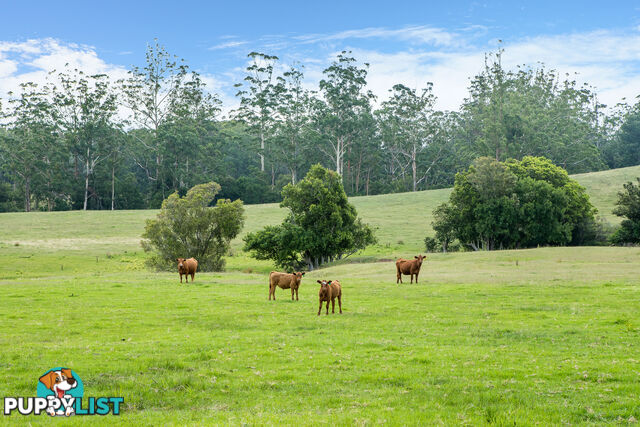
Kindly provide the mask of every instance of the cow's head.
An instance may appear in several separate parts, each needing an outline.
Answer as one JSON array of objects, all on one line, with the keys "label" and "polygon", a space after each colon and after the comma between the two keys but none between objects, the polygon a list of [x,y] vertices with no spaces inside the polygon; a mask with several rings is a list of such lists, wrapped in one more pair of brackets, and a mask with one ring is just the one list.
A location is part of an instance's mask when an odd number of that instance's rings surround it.
[{"label": "cow's head", "polygon": [[317,281],[321,286],[320,291],[321,295],[324,295],[327,291],[328,293],[329,286],[332,282],[331,280],[327,281],[328,280],[317,280]]},{"label": "cow's head", "polygon": [[295,272],[291,274],[294,276],[295,283],[299,286],[300,283],[302,278],[305,274],[305,272]]},{"label": "cow's head", "polygon": [[422,256],[421,254],[419,255],[414,257],[417,261],[418,266],[422,266],[421,265],[424,259],[426,259],[426,256]]},{"label": "cow's head", "polygon": [[184,258],[177,258],[178,267],[179,269],[183,269],[184,268],[184,264],[185,260]]}]

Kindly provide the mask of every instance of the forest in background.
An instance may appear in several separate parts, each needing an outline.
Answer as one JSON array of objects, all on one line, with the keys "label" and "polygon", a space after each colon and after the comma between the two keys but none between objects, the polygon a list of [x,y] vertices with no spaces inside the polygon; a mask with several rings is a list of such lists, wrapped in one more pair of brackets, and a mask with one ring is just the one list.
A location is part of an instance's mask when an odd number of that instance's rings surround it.
[{"label": "forest in background", "polygon": [[420,91],[398,82],[390,87],[388,99],[378,100],[367,88],[368,64],[361,63],[347,51],[338,54],[314,88],[304,83],[304,64],[282,65],[277,57],[252,51],[243,81],[236,85],[239,107],[224,116],[220,97],[208,91],[200,75],[156,42],[148,47],[144,66],[130,68],[127,78],[113,82],[107,75],[87,75],[81,70],[52,70],[47,84],[23,83],[19,92],[0,100],[0,211],[95,209],[157,209],[165,198],[177,190],[182,195],[194,185],[215,180],[222,188],[217,198],[240,199],[248,204],[280,201],[282,188],[288,183],[296,183],[316,163],[340,173],[347,195],[368,195],[450,187],[457,172],[466,170],[476,157],[489,156],[501,161],[543,155],[572,174],[640,164],[640,103],[609,106],[599,103],[596,89],[540,64],[508,70],[501,65],[502,50],[487,55],[477,74],[467,83],[469,92],[458,111],[437,111],[432,82]]}]

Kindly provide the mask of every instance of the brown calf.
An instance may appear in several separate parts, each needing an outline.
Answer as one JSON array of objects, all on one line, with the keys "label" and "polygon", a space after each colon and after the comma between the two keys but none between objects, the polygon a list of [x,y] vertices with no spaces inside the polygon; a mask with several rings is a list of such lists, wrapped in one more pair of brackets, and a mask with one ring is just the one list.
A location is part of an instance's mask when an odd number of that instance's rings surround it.
[{"label": "brown calf", "polygon": [[284,273],[272,271],[269,277],[269,299],[270,301],[273,294],[273,300],[275,300],[275,290],[277,286],[283,289],[291,289],[291,297],[294,301],[294,291],[295,293],[295,300],[298,300],[298,291],[302,277],[306,273],[302,272],[288,273]]},{"label": "brown calf", "polygon": [[335,299],[337,296],[339,307],[339,311],[342,315],[341,304],[341,297],[342,295],[340,282],[337,280],[330,281],[322,280],[316,280],[321,286],[319,292],[319,306],[318,315],[320,315],[322,307],[324,301],[326,301],[326,313],[328,316],[329,302],[331,300],[332,308],[332,313],[335,313]]},{"label": "brown calf", "polygon": [[182,277],[184,273],[187,284],[188,282],[188,277],[190,274],[193,282],[196,271],[197,270],[198,262],[195,258],[183,259],[185,258],[177,258],[178,266],[178,270],[180,277],[180,281],[182,284]]},{"label": "brown calf", "polygon": [[415,256],[413,260],[398,259],[396,262],[397,272],[397,283],[402,283],[402,275],[411,275],[411,283],[413,283],[413,277],[415,274],[416,283],[418,283],[418,276],[423,260],[426,259],[426,256],[419,255]]}]

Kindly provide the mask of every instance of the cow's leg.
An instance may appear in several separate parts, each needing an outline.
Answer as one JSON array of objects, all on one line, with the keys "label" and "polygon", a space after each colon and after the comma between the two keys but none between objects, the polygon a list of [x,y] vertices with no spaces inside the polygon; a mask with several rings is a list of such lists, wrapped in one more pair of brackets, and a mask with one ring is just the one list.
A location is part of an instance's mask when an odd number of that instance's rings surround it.
[{"label": "cow's leg", "polygon": [[298,294],[299,288],[296,288],[296,301],[300,300],[299,299]]},{"label": "cow's leg", "polygon": [[269,298],[268,296],[269,301],[271,300],[272,292],[272,287],[270,283],[269,290]]},{"label": "cow's leg", "polygon": [[191,272],[192,283],[194,280],[195,272],[194,272],[192,274]]},{"label": "cow's leg", "polygon": [[335,314],[335,297],[333,297],[332,299],[331,297],[332,309],[332,314]]},{"label": "cow's leg", "polygon": [[414,274],[412,272],[411,274],[411,284],[413,284],[413,278]]},{"label": "cow's leg", "polygon": [[295,291],[294,288],[291,288],[291,298],[293,302],[294,299],[294,295]]},{"label": "cow's leg", "polygon": [[322,305],[322,300],[319,300],[319,304],[318,317],[321,313]]},{"label": "cow's leg", "polygon": [[342,314],[341,305],[341,295],[342,294],[338,295],[338,299],[339,309],[340,314]]},{"label": "cow's leg", "polygon": [[182,273],[179,273],[180,277],[180,283],[182,283]]},{"label": "cow's leg", "polygon": [[416,272],[415,276],[416,280],[416,285],[418,282],[418,276],[419,272]]},{"label": "cow's leg", "polygon": [[329,299],[327,299],[326,304],[326,315],[328,315],[329,305],[330,302]]},{"label": "cow's leg", "polygon": [[185,282],[188,283],[188,273],[186,273],[185,276]]}]

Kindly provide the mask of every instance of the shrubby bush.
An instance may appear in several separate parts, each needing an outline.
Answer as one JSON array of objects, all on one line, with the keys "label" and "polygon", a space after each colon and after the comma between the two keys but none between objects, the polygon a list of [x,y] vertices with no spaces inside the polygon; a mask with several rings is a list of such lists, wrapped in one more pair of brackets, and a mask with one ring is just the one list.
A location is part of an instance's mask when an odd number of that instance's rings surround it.
[{"label": "shrubby bush", "polygon": [[214,182],[193,186],[183,198],[176,192],[169,196],[162,204],[161,210],[157,217],[147,220],[142,243],[143,250],[154,253],[148,261],[151,266],[161,269],[173,268],[177,257],[189,258],[194,256],[198,261],[198,269],[204,271],[219,271],[224,269],[224,258],[230,248],[230,241],[238,235],[244,223],[244,208],[241,200],[232,201],[219,199],[214,207],[209,207],[221,187]]},{"label": "shrubby bush", "polygon": [[444,243],[436,237],[427,236],[424,241],[425,247],[426,252],[434,253],[439,252],[458,252],[464,250],[463,246],[457,241]]},{"label": "shrubby bush", "polygon": [[512,160],[503,163],[487,157],[477,158],[467,172],[456,174],[453,191],[448,202],[438,207],[434,212],[433,226],[438,240],[444,248],[455,240],[475,250],[483,249],[488,250],[532,247],[548,245],[579,245],[588,243],[596,233],[595,209],[591,204],[585,189],[569,177],[566,171],[545,158],[527,156],[520,161]]},{"label": "shrubby bush", "polygon": [[426,253],[427,252],[434,253],[434,252],[438,252],[442,250],[442,246],[441,242],[436,239],[435,237],[427,236],[424,240]]}]

